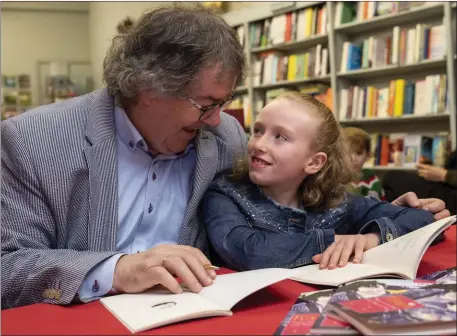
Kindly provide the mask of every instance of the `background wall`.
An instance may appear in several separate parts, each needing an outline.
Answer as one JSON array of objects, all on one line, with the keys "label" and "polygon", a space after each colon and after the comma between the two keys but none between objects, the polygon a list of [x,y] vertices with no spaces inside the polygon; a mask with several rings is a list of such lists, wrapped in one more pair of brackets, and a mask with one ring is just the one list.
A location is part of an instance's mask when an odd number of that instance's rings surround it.
[{"label": "background wall", "polygon": [[[116,33],[116,27],[120,21],[129,16],[134,20],[139,18],[144,12],[158,7],[170,5],[174,2],[71,2],[30,2],[2,1],[0,4],[2,13],[1,28],[1,73],[7,75],[26,73],[31,75],[33,102],[34,106],[39,103],[37,62],[53,60],[80,61],[91,61],[95,89],[104,86],[102,82],[102,65],[107,49]],[[230,22],[232,18],[239,19],[238,13],[244,13],[249,16],[254,7],[258,11],[262,7],[270,7],[271,3],[239,2],[228,2],[227,7],[229,12],[225,16]]]},{"label": "background wall", "polygon": [[90,57],[92,64],[95,88],[100,88],[104,86],[102,82],[102,69],[103,61],[105,57],[107,49],[116,33],[116,27],[118,23],[128,16],[135,20],[139,18],[144,12],[155,8],[170,5],[170,2],[130,2],[90,2],[89,24],[90,36],[90,48],[91,50]]},{"label": "background wall", "polygon": [[84,3],[43,2],[39,3],[1,2],[1,73],[7,75],[14,75],[22,73],[30,74],[32,90],[32,105],[38,104],[38,61],[61,60],[86,61],[90,60],[89,39],[89,23],[88,4]]}]

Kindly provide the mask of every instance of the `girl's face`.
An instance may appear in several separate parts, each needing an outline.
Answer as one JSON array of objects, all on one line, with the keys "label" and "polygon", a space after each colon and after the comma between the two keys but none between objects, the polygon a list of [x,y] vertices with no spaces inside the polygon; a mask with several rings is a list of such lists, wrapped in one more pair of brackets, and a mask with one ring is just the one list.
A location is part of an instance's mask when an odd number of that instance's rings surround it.
[{"label": "girl's face", "polygon": [[254,127],[254,132],[248,143],[249,169],[249,176],[252,181],[262,187],[275,187],[296,189],[307,175],[316,173],[326,161],[326,153],[315,153],[312,149],[312,144],[317,134],[318,128],[321,122],[316,113],[312,111],[313,107],[293,101],[280,99],[272,102],[263,108],[256,120]]}]

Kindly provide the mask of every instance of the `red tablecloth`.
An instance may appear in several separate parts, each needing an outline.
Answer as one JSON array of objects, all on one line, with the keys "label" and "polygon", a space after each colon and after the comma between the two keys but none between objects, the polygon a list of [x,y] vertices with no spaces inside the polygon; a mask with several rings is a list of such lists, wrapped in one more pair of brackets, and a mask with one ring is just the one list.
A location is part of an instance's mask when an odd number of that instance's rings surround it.
[{"label": "red tablecloth", "polygon": [[[140,333],[144,335],[163,334],[191,334],[198,335],[209,334],[232,335],[241,334],[272,335],[300,293],[317,289],[289,280],[285,280],[251,295],[234,307],[232,317],[215,317],[188,321]],[[93,302],[88,304],[76,305],[66,307],[43,304],[36,304],[2,311],[1,321],[2,325],[1,331],[2,335],[35,335],[39,334],[54,335],[126,335],[131,334],[115,317],[98,302]],[[446,233],[446,239],[443,243],[430,247],[423,258],[418,271],[419,276],[435,271],[452,267],[456,265],[456,228],[454,224]]]}]

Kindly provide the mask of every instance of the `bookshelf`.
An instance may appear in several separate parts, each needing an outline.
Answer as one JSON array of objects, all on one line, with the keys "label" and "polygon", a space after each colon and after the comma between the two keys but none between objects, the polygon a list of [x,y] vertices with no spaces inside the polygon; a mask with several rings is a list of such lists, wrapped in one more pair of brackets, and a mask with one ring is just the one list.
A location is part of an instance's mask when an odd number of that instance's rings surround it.
[{"label": "bookshelf", "polygon": [[[241,88],[237,88],[236,92],[245,94],[249,106],[250,120],[253,120],[258,112],[265,104],[269,90],[293,88],[297,89],[311,85],[324,84],[332,90],[327,102],[332,108],[338,120],[345,126],[355,126],[363,128],[370,132],[401,132],[406,133],[429,132],[449,132],[452,149],[457,148],[456,85],[457,52],[455,40],[456,2],[428,2],[416,3],[407,9],[341,24],[336,23],[337,15],[341,15],[338,2],[288,2],[289,5],[277,11],[272,11],[273,3],[262,3],[255,7],[228,13],[222,17],[233,27],[242,26],[244,30],[243,39],[248,63],[250,67],[245,85]],[[401,79],[413,82],[439,75],[446,78],[448,95],[445,111],[423,111],[419,115],[411,114],[394,117],[379,116],[350,119],[341,118],[339,114],[342,92],[353,86],[367,87],[372,85],[378,88],[388,85],[390,81]],[[446,47],[441,57],[420,57],[412,62],[397,62],[393,64],[342,71],[340,66],[345,42],[360,44],[365,40],[392,33],[394,27],[398,26],[400,31],[416,28],[418,24],[428,27],[440,26]],[[278,43],[267,43],[259,46],[253,44],[253,35],[249,32],[252,26],[288,13],[304,11],[310,8],[325,8],[327,21],[326,31]],[[256,73],[255,62],[263,55],[274,54],[289,55],[311,52],[319,46],[328,50],[328,71],[323,75],[313,75],[303,78],[271,80],[266,82],[255,80]],[[372,169],[393,169],[393,167],[376,167]]]},{"label": "bookshelf", "polygon": [[2,75],[1,104],[2,106],[1,111],[1,119],[3,120],[19,114],[32,108],[32,103],[31,80],[30,75],[26,74],[22,74],[18,75]]}]

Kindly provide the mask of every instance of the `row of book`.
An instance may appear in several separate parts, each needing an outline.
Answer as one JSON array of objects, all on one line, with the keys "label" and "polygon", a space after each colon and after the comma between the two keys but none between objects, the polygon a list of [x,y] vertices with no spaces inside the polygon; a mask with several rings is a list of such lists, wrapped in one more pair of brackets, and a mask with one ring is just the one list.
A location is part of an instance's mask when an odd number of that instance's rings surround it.
[{"label": "row of book", "polygon": [[251,24],[249,30],[250,43],[251,47],[265,47],[282,43],[303,40],[316,35],[326,34],[328,30],[327,17],[327,9],[325,5],[320,6],[310,7],[301,10],[295,11],[280,15],[260,21]]},{"label": "row of book", "polygon": [[316,48],[312,48],[307,52],[297,54],[287,55],[277,52],[270,52],[264,53],[253,63],[253,82],[254,86],[262,84],[274,84],[283,81],[293,81],[303,79],[307,79],[326,76],[329,74],[329,54],[328,49],[319,44]]},{"label": "row of book", "polygon": [[391,35],[381,35],[376,37],[372,36],[360,43],[344,42],[340,68],[340,72],[344,72],[366,68],[373,68],[384,67],[387,65],[405,65],[417,63],[424,60],[435,60],[444,59],[446,52],[446,45],[444,25],[439,25],[431,26],[420,23],[414,28],[407,29],[395,26]]},{"label": "row of book", "polygon": [[449,135],[446,133],[431,135],[401,133],[383,134],[375,133],[371,135],[371,156],[365,164],[365,168],[377,166],[410,168],[414,168],[420,163],[428,164],[440,167],[444,167],[450,146]]},{"label": "row of book", "polygon": [[349,23],[356,22],[361,22],[372,19],[379,16],[397,13],[409,10],[413,8],[426,5],[427,2],[400,1],[392,2],[363,1],[355,2],[344,1],[346,2],[340,2],[336,5],[335,22],[335,27]]},{"label": "row of book", "polygon": [[350,120],[368,118],[400,117],[404,115],[415,115],[419,116],[423,115],[448,113],[448,92],[447,77],[444,73],[440,75],[430,75],[421,80],[413,81],[402,79],[391,80],[388,86],[379,88],[372,86],[363,87],[361,86],[350,86],[349,88],[341,90],[339,112],[339,120]]},{"label": "row of book", "polygon": [[[306,94],[311,95],[320,101],[325,104],[331,109],[332,105],[333,94],[332,89],[328,85],[320,84],[313,84],[309,85],[303,85],[293,89],[300,92]],[[266,91],[265,96],[265,104],[267,104],[276,98],[283,93],[292,90],[291,88],[280,88],[276,89],[271,89]]]},{"label": "row of book", "polygon": [[413,280],[383,279],[361,280],[341,286],[336,289],[327,289],[311,292],[302,293],[299,297],[277,329],[274,335],[308,335],[312,334],[327,335],[356,335],[360,334],[371,335],[392,335],[407,334],[411,335],[440,334],[455,334],[456,310],[456,267],[432,273]]}]

